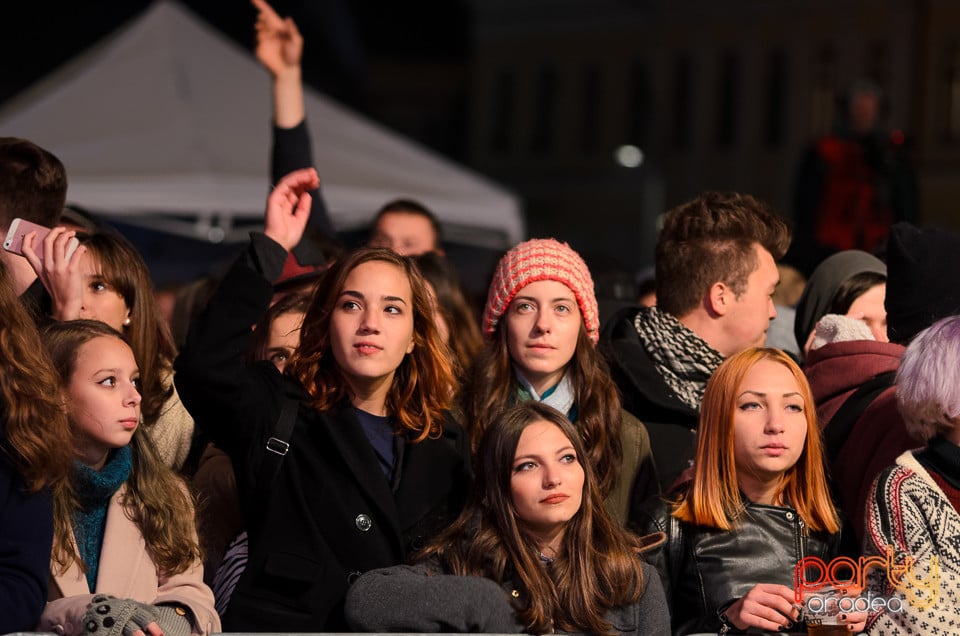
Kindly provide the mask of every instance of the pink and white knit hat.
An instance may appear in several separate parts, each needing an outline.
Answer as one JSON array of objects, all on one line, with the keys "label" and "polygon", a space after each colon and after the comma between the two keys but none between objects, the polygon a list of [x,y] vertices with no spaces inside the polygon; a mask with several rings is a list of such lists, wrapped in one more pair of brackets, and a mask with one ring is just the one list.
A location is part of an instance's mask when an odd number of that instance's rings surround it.
[{"label": "pink and white knit hat", "polygon": [[492,279],[482,319],[483,330],[486,337],[492,339],[498,322],[519,290],[531,283],[543,280],[558,281],[570,288],[577,300],[586,331],[592,342],[596,344],[599,337],[599,316],[593,281],[587,266],[581,257],[567,244],[551,239],[532,239],[514,247],[501,258]]}]

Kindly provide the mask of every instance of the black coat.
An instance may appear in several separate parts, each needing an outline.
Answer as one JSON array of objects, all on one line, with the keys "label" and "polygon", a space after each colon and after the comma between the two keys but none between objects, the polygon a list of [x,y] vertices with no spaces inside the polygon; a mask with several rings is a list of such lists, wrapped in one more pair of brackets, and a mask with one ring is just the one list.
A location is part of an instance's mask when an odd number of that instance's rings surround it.
[{"label": "black coat", "polygon": [[28,493],[26,484],[9,457],[11,451],[6,440],[5,424],[7,416],[6,408],[0,403],[0,492],[0,633],[35,630],[47,600],[53,530],[53,505],[51,493],[46,489],[35,493]]},{"label": "black coat", "polygon": [[281,376],[269,362],[244,369],[242,354],[250,345],[250,327],[268,306],[272,285],[250,264],[257,261],[250,252],[231,269],[195,326],[176,364],[177,391],[197,422],[233,460],[250,537],[249,561],[224,618],[225,631],[321,632],[344,631],[342,604],[349,584],[364,571],[402,563],[410,553],[459,514],[469,485],[469,443],[465,432],[448,417],[442,438],[414,444],[404,441],[398,455],[400,478],[391,488],[349,403],[321,413],[301,401],[288,451],[268,492],[258,489],[266,440],[270,437],[280,414],[283,394],[304,398],[303,388]]},{"label": "black coat", "polygon": [[[648,431],[657,474],[662,492],[667,492],[681,473],[691,465],[695,447],[695,435],[699,413],[681,401],[667,385],[651,360],[633,323],[639,309],[632,307],[619,311],[603,328],[597,348],[609,363],[611,375],[622,395],[623,408],[642,422]],[[642,505],[643,501],[633,501],[632,508]]]}]

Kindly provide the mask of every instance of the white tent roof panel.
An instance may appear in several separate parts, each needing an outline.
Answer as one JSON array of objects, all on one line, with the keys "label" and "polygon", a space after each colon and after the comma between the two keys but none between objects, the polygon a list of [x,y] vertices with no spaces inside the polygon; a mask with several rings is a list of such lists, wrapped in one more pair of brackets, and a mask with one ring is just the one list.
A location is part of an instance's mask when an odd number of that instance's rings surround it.
[{"label": "white tent roof panel", "polygon": [[[109,214],[179,213],[220,214],[258,218],[262,213],[268,178],[270,102],[269,78],[250,53],[238,47],[175,2],[160,0],[135,20],[24,93],[0,110],[0,135],[28,138],[55,153],[67,165],[70,201]],[[478,239],[489,245],[491,236],[500,236],[503,248],[522,240],[525,231],[518,198],[492,182],[343,108],[317,92],[307,89],[305,97],[307,117],[323,191],[335,226],[347,230],[365,225],[378,207],[391,198],[412,197],[428,205],[450,228],[476,228]]]}]

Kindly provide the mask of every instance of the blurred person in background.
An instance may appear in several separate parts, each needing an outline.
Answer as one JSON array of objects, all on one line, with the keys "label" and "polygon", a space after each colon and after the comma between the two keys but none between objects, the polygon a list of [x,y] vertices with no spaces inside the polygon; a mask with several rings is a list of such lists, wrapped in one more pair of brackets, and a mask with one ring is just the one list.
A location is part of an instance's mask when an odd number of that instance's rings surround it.
[{"label": "blurred person in background", "polygon": [[883,246],[893,222],[918,222],[918,194],[914,176],[908,157],[906,139],[902,131],[882,129],[886,98],[879,86],[869,80],[858,80],[849,87],[840,105],[838,122],[833,132],[816,140],[804,155],[797,176],[794,199],[795,237],[794,253],[801,271],[808,272],[828,255],[836,251],[855,249],[872,252]]},{"label": "blurred person in background", "polygon": [[413,257],[437,302],[438,329],[458,360],[458,375],[462,379],[483,347],[483,339],[477,319],[467,300],[458,276],[452,265],[435,250]]}]

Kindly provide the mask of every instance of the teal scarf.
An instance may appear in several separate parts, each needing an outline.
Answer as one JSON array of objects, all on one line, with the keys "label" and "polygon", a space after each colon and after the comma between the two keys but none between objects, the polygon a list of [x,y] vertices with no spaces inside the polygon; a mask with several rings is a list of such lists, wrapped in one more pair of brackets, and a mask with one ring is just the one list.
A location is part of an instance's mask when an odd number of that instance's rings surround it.
[{"label": "teal scarf", "polygon": [[75,460],[72,479],[80,506],[72,515],[73,530],[82,561],[88,567],[86,577],[91,592],[95,591],[99,562],[99,558],[105,530],[107,509],[111,499],[123,483],[129,479],[132,465],[132,454],[129,445],[113,451],[104,466],[99,472]]}]

